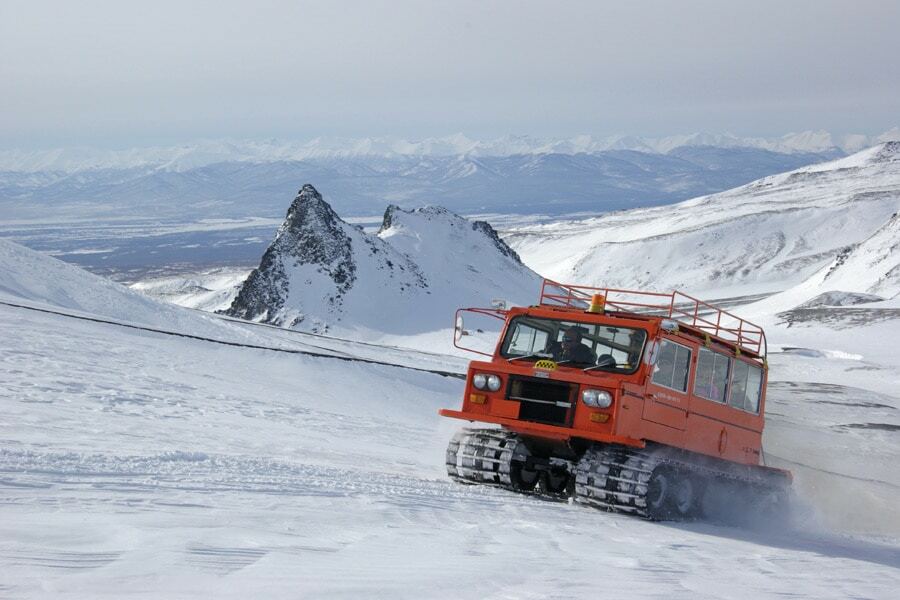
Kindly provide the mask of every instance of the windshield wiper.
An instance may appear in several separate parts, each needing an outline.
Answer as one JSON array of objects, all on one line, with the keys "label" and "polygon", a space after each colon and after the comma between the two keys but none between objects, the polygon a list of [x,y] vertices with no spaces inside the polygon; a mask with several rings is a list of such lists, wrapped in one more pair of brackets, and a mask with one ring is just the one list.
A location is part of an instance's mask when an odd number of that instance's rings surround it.
[{"label": "windshield wiper", "polygon": [[548,358],[552,357],[552,354],[542,353],[538,353],[508,358],[508,362],[512,362],[516,360],[519,360],[539,357],[542,358]]}]

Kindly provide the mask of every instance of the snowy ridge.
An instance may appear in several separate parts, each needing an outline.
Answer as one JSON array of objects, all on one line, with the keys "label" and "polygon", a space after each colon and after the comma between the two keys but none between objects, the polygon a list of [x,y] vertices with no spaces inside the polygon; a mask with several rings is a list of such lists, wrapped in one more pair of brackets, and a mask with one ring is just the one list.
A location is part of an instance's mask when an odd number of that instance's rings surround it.
[{"label": "snowy ridge", "polygon": [[[834,162],[768,177],[731,190],[664,207],[623,211],[584,221],[513,227],[503,232],[504,238],[532,268],[553,279],[627,288],[633,287],[666,290],[677,288],[699,292],[712,289],[746,293],[784,289],[803,281],[827,265],[849,246],[860,244],[885,225],[900,208],[900,143],[887,143]],[[888,231],[874,238],[872,252],[890,253],[883,247],[892,235]],[[884,258],[884,264],[889,267],[896,258]]]},{"label": "snowy ridge", "polygon": [[314,158],[341,158],[367,156],[509,156],[523,154],[566,154],[593,153],[611,150],[630,150],[664,154],[681,147],[706,146],[725,148],[755,148],[784,153],[841,151],[852,152],[877,143],[900,139],[900,128],[895,127],[879,135],[870,136],[858,135],[835,136],[825,131],[792,133],[776,138],[742,137],[726,134],[697,133],[656,138],[619,135],[600,137],[580,135],[565,139],[551,139],[526,136],[507,136],[491,140],[475,140],[460,133],[449,136],[412,141],[389,137],[348,139],[344,138],[317,138],[303,142],[271,140],[206,140],[181,146],[104,150],[83,147],[33,151],[0,150],[0,171],[23,172],[58,171],[71,173],[84,170],[145,168],[180,171],[220,162],[261,162],[296,161]]},{"label": "snowy ridge", "polygon": [[894,213],[885,224],[860,243],[847,246],[839,251],[831,262],[802,282],[779,293],[751,305],[746,310],[760,315],[800,308],[813,308],[819,306],[846,306],[889,299],[897,299],[900,294],[900,214]]},{"label": "snowy ridge", "polygon": [[154,300],[107,279],[94,275],[76,267],[6,240],[0,239],[0,300],[13,301],[23,300],[39,305],[62,308],[121,321],[163,328],[175,328],[186,332],[208,335],[222,334],[228,328],[212,316],[191,312]]},{"label": "snowy ridge", "polygon": [[850,290],[882,295],[892,299],[900,293],[900,213],[894,213],[885,225],[878,229],[874,234],[846,253],[841,253],[823,275],[818,284],[822,287],[829,287],[841,290]]},{"label": "snowy ridge", "polygon": [[341,220],[312,185],[305,185],[299,192],[275,238],[263,256],[259,267],[250,274],[227,313],[231,316],[315,332],[353,330],[356,336],[370,337],[379,333],[408,334],[444,329],[448,315],[459,306],[486,304],[499,295],[522,303],[532,300],[541,280],[521,263],[517,254],[508,247],[487,223],[468,221],[443,208],[431,207],[408,211],[389,205],[377,235],[371,235]]}]

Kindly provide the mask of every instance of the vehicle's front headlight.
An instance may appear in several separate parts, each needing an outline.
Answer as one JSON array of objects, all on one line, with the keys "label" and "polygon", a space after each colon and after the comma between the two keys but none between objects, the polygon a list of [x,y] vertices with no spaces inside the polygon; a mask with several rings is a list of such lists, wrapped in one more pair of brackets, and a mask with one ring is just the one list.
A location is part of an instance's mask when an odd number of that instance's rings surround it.
[{"label": "vehicle's front headlight", "polygon": [[490,374],[487,378],[487,387],[489,391],[495,392],[499,390],[501,386],[502,382],[500,378],[496,375]]},{"label": "vehicle's front headlight", "polygon": [[582,393],[582,401],[587,406],[595,408],[607,408],[611,406],[612,402],[612,397],[610,393],[604,390],[586,389]]},{"label": "vehicle's front headlight", "polygon": [[481,390],[485,389],[487,382],[487,376],[483,374],[477,374],[473,376],[472,384],[475,388]]}]

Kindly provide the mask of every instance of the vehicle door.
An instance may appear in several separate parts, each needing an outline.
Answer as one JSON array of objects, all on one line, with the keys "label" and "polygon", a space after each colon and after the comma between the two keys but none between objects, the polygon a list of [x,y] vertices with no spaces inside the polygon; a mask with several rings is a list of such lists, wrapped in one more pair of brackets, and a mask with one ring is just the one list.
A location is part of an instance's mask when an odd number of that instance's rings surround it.
[{"label": "vehicle door", "polygon": [[643,419],[680,430],[685,430],[689,408],[688,386],[693,356],[693,350],[689,345],[666,338],[661,338],[655,351],[652,372],[648,382],[643,411]]}]

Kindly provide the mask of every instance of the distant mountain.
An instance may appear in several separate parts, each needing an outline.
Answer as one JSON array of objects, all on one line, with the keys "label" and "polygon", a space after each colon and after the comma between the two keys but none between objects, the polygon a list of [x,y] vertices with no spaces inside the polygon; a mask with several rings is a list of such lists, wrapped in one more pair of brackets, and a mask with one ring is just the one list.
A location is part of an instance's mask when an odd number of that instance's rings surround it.
[{"label": "distant mountain", "polygon": [[615,287],[646,288],[666,291],[675,288],[697,292],[728,289],[736,293],[780,290],[799,284],[824,269],[816,294],[830,289],[895,295],[897,286],[898,236],[896,212],[900,211],[900,143],[886,143],[842,159],[767,177],[728,191],[662,207],[622,211],[587,220],[511,228],[502,232],[504,239],[539,273],[558,280]]},{"label": "distant mountain", "polygon": [[541,279],[527,268],[487,223],[464,219],[442,208],[432,206],[407,212],[393,205],[387,208],[378,234],[369,234],[341,220],[313,186],[305,184],[291,205],[285,220],[255,270],[249,275],[227,313],[231,316],[309,331],[353,331],[357,336],[371,338],[379,333],[403,334],[427,332],[448,327],[447,316],[461,305],[488,305],[493,297],[499,297],[527,303],[536,295]]},{"label": "distant mountain", "polygon": [[900,128],[896,127],[879,135],[871,136],[857,134],[836,136],[826,131],[807,131],[771,138],[743,137],[726,134],[696,133],[655,138],[620,135],[601,137],[582,135],[562,139],[510,136],[489,140],[475,140],[460,133],[449,136],[412,141],[391,137],[365,138],[317,138],[303,142],[271,140],[206,140],[179,146],[106,150],[83,147],[30,151],[9,149],[0,151],[0,172],[31,172],[52,171],[68,173],[90,170],[149,168],[156,170],[185,171],[220,162],[272,162],[361,157],[436,157],[461,156],[499,157],[529,154],[564,154],[569,155],[620,150],[665,154],[682,147],[709,146],[724,148],[755,148],[781,153],[841,153],[854,152],[871,145],[900,138]]},{"label": "distant mountain", "polygon": [[278,218],[283,214],[283,198],[295,191],[295,181],[316,181],[327,190],[334,210],[345,216],[379,214],[387,202],[406,208],[438,203],[462,214],[510,213],[555,215],[580,212],[596,213],[638,206],[658,206],[738,186],[761,177],[834,158],[834,153],[780,153],[752,148],[721,148],[710,146],[684,146],[665,154],[619,149],[593,153],[536,153],[505,156],[361,156],[326,157],[268,162],[227,161],[179,170],[149,166],[76,172],[0,173],[0,215],[15,215],[16,220],[40,220],[51,207],[58,218],[106,220],[143,219],[188,220],[255,217]]}]

